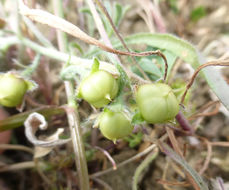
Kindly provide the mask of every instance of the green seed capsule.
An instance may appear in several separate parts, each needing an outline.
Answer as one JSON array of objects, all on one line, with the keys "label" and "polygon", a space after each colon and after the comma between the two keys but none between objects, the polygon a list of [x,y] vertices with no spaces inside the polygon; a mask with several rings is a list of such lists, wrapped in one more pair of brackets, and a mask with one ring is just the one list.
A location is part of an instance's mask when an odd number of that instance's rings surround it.
[{"label": "green seed capsule", "polygon": [[97,108],[103,107],[108,104],[111,100],[115,98],[118,92],[118,83],[116,79],[109,73],[106,71],[100,70],[98,71],[93,73],[86,78],[81,84],[79,89],[79,93],[82,98]]},{"label": "green seed capsule", "polygon": [[147,122],[152,124],[159,123],[163,123],[175,118],[179,110],[179,104],[172,90],[169,86],[165,84],[158,83],[156,84],[146,84],[141,86],[137,89],[136,96],[137,105],[138,105],[140,112],[142,116]]},{"label": "green seed capsule", "polygon": [[114,141],[114,142],[118,139],[124,138],[125,137],[131,133],[133,129],[133,127],[131,124],[131,122],[124,113],[120,112],[114,112],[109,110],[105,110],[107,111],[103,112],[99,119],[99,127],[102,134],[107,138]]},{"label": "green seed capsule", "polygon": [[17,106],[21,104],[23,100],[23,98],[28,88],[27,84],[24,79],[14,74],[8,73],[4,74],[0,74],[0,105],[2,105],[8,107],[13,107]]}]

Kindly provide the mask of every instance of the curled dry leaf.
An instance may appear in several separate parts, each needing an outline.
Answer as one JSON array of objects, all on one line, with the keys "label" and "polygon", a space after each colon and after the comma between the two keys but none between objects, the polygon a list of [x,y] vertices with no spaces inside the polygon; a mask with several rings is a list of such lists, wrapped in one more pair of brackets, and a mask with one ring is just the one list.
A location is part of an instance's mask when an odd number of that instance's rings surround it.
[{"label": "curled dry leaf", "polygon": [[55,146],[64,144],[70,141],[70,139],[59,139],[59,135],[65,130],[63,128],[59,128],[54,134],[41,140],[36,137],[35,134],[38,129],[44,130],[47,129],[48,126],[44,116],[38,113],[34,112],[35,113],[30,114],[27,119],[26,119],[24,124],[25,126],[25,134],[27,138],[30,142],[36,146],[47,148],[55,147]]}]

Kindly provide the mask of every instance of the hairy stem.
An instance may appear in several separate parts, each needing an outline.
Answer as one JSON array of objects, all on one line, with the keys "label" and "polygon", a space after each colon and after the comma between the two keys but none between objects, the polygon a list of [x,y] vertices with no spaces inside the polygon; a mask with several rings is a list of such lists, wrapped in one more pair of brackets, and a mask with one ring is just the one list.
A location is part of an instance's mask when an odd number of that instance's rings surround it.
[{"label": "hairy stem", "polygon": [[[78,114],[76,101],[75,103],[74,98],[74,87],[72,83],[68,81],[64,81],[68,103],[68,107],[66,110],[69,125],[71,133],[72,142],[75,155],[75,160],[80,183],[80,189],[85,190],[89,190],[89,179],[87,165],[84,145],[81,132],[79,115]],[[58,43],[59,49],[64,52],[67,52],[67,39],[66,34],[61,31],[57,31]],[[54,0],[53,2],[54,10],[55,14],[61,17],[63,17],[62,0]]]},{"label": "hairy stem", "polygon": [[132,185],[132,189],[135,190],[139,189],[138,188],[138,185],[137,185],[139,181],[139,178],[144,169],[149,166],[152,161],[155,160],[158,154],[158,148],[157,148],[153,151],[152,152],[152,153],[147,156],[137,168],[134,174]]}]

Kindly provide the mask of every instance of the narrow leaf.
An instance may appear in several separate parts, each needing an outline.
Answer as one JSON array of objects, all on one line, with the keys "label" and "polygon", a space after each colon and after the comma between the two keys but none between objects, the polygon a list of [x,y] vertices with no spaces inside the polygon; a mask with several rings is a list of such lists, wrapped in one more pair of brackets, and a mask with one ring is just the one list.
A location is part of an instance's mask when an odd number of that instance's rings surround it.
[{"label": "narrow leaf", "polygon": [[208,190],[208,186],[207,185],[198,173],[190,166],[189,166],[187,162],[175,152],[167,145],[164,143],[160,143],[160,146],[163,152],[177,163],[188,173],[190,174],[190,175],[196,183],[201,190]]},{"label": "narrow leaf", "polygon": [[59,114],[63,114],[65,112],[63,108],[54,106],[46,106],[48,107],[39,108],[28,111],[11,116],[3,120],[0,120],[0,132],[3,131],[15,128],[22,126],[25,120],[31,113],[36,112],[40,113],[40,114],[44,115],[45,118],[49,118],[54,115]]},{"label": "narrow leaf", "polygon": [[98,59],[96,58],[93,59],[93,64],[91,69],[91,73],[97,72],[99,69],[100,64]]}]

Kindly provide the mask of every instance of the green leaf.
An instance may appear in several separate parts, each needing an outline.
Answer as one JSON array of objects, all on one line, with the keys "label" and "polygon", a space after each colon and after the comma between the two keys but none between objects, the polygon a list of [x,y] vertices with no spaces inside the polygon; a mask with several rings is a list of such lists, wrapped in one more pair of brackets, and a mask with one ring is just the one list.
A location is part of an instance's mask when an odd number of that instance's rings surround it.
[{"label": "green leaf", "polygon": [[171,8],[176,15],[179,11],[177,4],[177,0],[167,0]]},{"label": "green leaf", "polygon": [[84,52],[83,49],[81,47],[78,43],[74,42],[71,42],[67,45],[70,47],[68,47],[70,50],[71,53],[75,47],[76,50],[77,48],[78,50],[83,56]]},{"label": "green leaf", "polygon": [[183,169],[190,174],[193,179],[194,180],[201,190],[208,190],[208,186],[207,185],[198,173],[190,166],[188,164],[184,159],[175,152],[167,145],[164,143],[160,143],[160,145],[162,149],[163,152],[177,163],[181,166],[182,166]]},{"label": "green leaf", "polygon": [[138,109],[133,116],[132,119],[131,123],[134,125],[136,125],[144,123],[145,121],[141,114],[140,113]]},{"label": "green leaf", "polygon": [[122,6],[120,4],[116,3],[115,4],[114,21],[115,26],[118,26],[120,22],[122,15]]},{"label": "green leaf", "polygon": [[91,73],[93,73],[99,71],[100,62],[98,62],[100,61],[96,58],[93,59],[93,64],[91,69]]},{"label": "green leaf", "polygon": [[[154,33],[156,34],[148,33],[139,33],[126,37],[124,41],[128,44],[145,44],[152,47],[161,49],[162,50],[166,50],[180,58],[189,63],[195,68],[197,68],[199,64],[197,51],[190,43],[175,36],[170,34],[160,34]],[[119,48],[123,46],[120,42],[116,41],[113,45],[115,48]]]},{"label": "green leaf", "polygon": [[207,15],[206,8],[202,6],[200,6],[192,10],[191,15],[190,16],[192,21],[195,22],[196,22],[202,18]]},{"label": "green leaf", "polygon": [[[156,65],[156,64],[153,63],[152,60],[150,60],[146,58],[143,58],[139,60],[138,63],[145,73],[153,80],[157,80],[158,78],[162,78],[163,75],[162,74],[160,70]],[[133,65],[135,66],[132,66],[132,71],[141,76],[142,77],[143,77],[139,70],[138,70],[137,66]]]},{"label": "green leaf", "polygon": [[92,14],[89,8],[85,7],[82,8],[78,11],[82,13],[88,13],[86,14],[92,15]]},{"label": "green leaf", "polygon": [[[138,60],[140,61],[137,61],[140,66],[144,71],[151,79],[151,80],[155,81],[163,78],[165,69],[165,65],[163,60],[162,58],[158,56],[152,55],[153,56],[143,57]],[[168,64],[168,69],[167,74],[169,75],[172,68],[174,64],[177,57],[177,56],[173,54],[168,51],[165,50],[161,52],[166,56]],[[142,76],[140,72],[135,65],[132,68],[135,73],[141,76]],[[147,47],[147,51],[152,51],[156,49],[148,48]],[[156,62],[151,61],[154,59]]]},{"label": "green leaf", "polygon": [[41,58],[40,54],[37,54],[34,59],[32,63],[28,66],[27,66],[25,70],[22,71],[21,75],[28,78],[34,73],[39,65],[40,61],[40,56]]},{"label": "green leaf", "polygon": [[124,87],[126,86],[131,87],[131,83],[129,78],[128,77],[126,73],[122,67],[122,66],[117,63],[115,63],[115,65],[120,74],[119,81],[119,88],[118,97],[119,95],[123,90]]},{"label": "green leaf", "polygon": [[[174,94],[179,102],[181,101],[182,96],[185,91],[186,87],[186,82],[180,79],[176,80],[173,84],[172,82],[171,87],[172,89]],[[190,97],[191,95],[189,90],[188,93],[187,92],[184,102],[184,104],[185,106],[190,99]]]},{"label": "green leaf", "polygon": [[123,6],[118,3],[115,3],[114,19],[114,23],[117,28],[121,22],[121,21],[124,17],[127,11],[129,10],[130,6],[127,6],[129,5],[123,7]]},{"label": "green leaf", "polygon": [[36,82],[32,80],[28,79],[25,79],[25,81],[27,85],[27,90],[30,91],[31,91],[35,90],[38,86]]},{"label": "green leaf", "polygon": [[143,135],[142,132],[138,132],[137,134],[132,134],[124,138],[124,140],[128,142],[129,143],[129,147],[132,148],[133,148],[140,144],[142,140]]}]

